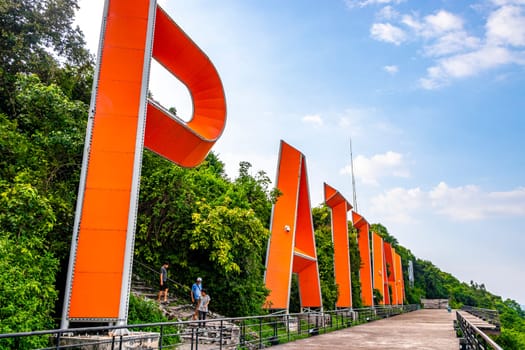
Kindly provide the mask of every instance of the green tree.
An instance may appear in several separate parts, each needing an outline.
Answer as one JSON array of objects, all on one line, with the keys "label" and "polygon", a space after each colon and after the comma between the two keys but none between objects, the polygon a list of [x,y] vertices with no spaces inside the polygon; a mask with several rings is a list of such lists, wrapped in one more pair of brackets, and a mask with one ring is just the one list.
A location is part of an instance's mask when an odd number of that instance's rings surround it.
[{"label": "green tree", "polygon": [[[0,333],[21,332],[53,328],[52,314],[57,294],[54,285],[58,262],[49,249],[49,244],[46,240],[46,236],[53,230],[56,220],[52,209],[48,201],[30,184],[22,172],[11,184],[0,180],[0,320]],[[40,338],[26,338],[19,344],[19,348],[34,348],[46,345],[46,339]],[[10,347],[15,344],[5,340],[1,345]]]},{"label": "green tree", "polygon": [[[17,73],[36,73],[44,83],[60,82],[68,82],[71,93],[78,93],[85,98],[92,68],[92,59],[85,47],[85,42],[81,32],[78,28],[73,28],[73,21],[75,12],[78,8],[77,0],[2,0],[0,4],[0,111],[10,115],[16,113],[15,102],[14,85]],[[75,98],[79,96],[69,96]]]},{"label": "green tree", "polygon": [[240,177],[231,183],[224,174],[224,166],[214,154],[210,154],[204,163],[194,169],[182,169],[147,152],[144,160],[141,187],[141,195],[135,255],[139,260],[157,265],[165,259],[171,262],[172,277],[189,286],[197,276],[203,277],[205,287],[209,289],[213,300],[210,308],[226,315],[245,315],[259,313],[267,293],[263,283],[265,249],[269,233],[261,219],[268,217],[271,209],[271,195],[266,178],[259,173],[255,178],[248,173],[249,163],[241,163]]},{"label": "green tree", "polygon": [[262,265],[263,257],[263,247],[269,235],[268,231],[262,224],[251,209],[247,210],[239,208],[228,208],[228,204],[212,207],[206,203],[198,203],[198,211],[192,215],[195,228],[192,233],[192,242],[189,249],[203,257],[200,274],[204,276],[210,293],[214,293],[214,310],[227,315],[249,315],[259,313],[267,293],[263,283],[264,266]]},{"label": "green tree", "polygon": [[61,224],[49,233],[49,242],[52,242],[56,256],[64,260],[69,252],[69,246],[74,214],[74,208],[77,192],[87,116],[87,105],[79,101],[71,101],[56,84],[45,85],[36,75],[17,74],[15,105],[18,113],[12,117],[10,122],[6,124],[10,131],[0,143],[6,142],[6,154],[10,154],[9,163],[4,165],[0,171],[4,180],[11,181],[18,172],[24,170],[31,179],[31,183],[48,199],[57,219]]},{"label": "green tree", "polygon": [[[43,261],[56,264],[48,271],[56,271],[60,265],[60,259],[65,263],[69,250],[82,151],[87,107],[84,103],[70,100],[56,84],[44,85],[36,75],[17,74],[13,92],[16,113],[9,116],[0,113],[0,150],[2,154],[0,161],[0,180],[5,186],[16,188],[20,182],[38,192],[38,196],[50,209],[50,216],[60,225],[54,225],[52,229],[42,231],[46,237],[36,236],[46,247],[46,251],[59,260],[46,260],[47,254],[42,257]],[[57,274],[55,272],[48,274],[59,289],[64,287],[64,279],[54,280]],[[25,237],[31,237],[35,234],[30,227],[21,226],[19,228]],[[20,249],[30,249],[33,243],[32,239],[18,242]],[[54,310],[34,310],[36,320]],[[57,313],[62,304],[60,300],[57,304]],[[22,196],[22,192],[17,192],[13,196]],[[16,267],[16,260],[12,268]],[[0,288],[0,295],[4,292]]]}]

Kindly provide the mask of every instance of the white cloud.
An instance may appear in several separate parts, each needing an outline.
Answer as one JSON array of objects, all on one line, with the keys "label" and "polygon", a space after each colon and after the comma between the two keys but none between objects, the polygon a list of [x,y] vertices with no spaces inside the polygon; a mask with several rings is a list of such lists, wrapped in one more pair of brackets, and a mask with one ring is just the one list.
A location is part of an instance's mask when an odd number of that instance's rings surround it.
[{"label": "white cloud", "polygon": [[321,116],[316,114],[317,115],[307,115],[302,118],[302,120],[304,123],[313,124],[317,126],[322,126],[323,124],[323,120]]},{"label": "white cloud", "polygon": [[406,33],[400,28],[393,25],[389,23],[374,23],[372,26],[370,31],[371,35],[375,40],[389,42],[394,44],[399,45],[406,40]]},{"label": "white cloud", "polygon": [[388,65],[383,67],[383,69],[388,73],[392,75],[394,75],[399,72],[399,67],[395,65]]},{"label": "white cloud", "polygon": [[525,217],[525,188],[521,187],[507,192],[486,192],[474,185],[451,187],[444,182],[440,182],[437,186],[426,192],[418,188],[407,189],[401,188],[392,189],[371,199],[372,209],[388,218],[397,222],[416,222],[415,217],[426,210],[456,221],[477,221],[491,218],[512,217]]},{"label": "white cloud", "polygon": [[488,19],[486,24],[487,34],[487,39],[488,43],[493,44],[519,46],[525,46],[525,16],[521,7],[515,6],[503,6],[491,14]]},{"label": "white cloud", "polygon": [[389,5],[384,7],[379,11],[378,11],[376,15],[378,19],[382,19],[391,20],[396,18],[399,17],[399,12],[395,10],[392,6]]},{"label": "white cloud", "polygon": [[395,4],[399,4],[407,0],[345,0],[346,5],[350,8],[359,7],[365,7],[370,5]]},{"label": "white cloud", "polygon": [[398,187],[390,190],[371,199],[372,210],[381,214],[385,220],[398,223],[416,223],[413,213],[424,206],[426,195],[420,188],[406,189]]},{"label": "white cloud", "polygon": [[441,35],[448,32],[454,31],[458,31],[463,29],[463,21],[460,17],[453,14],[443,10],[439,10],[435,15],[429,15],[424,18],[425,28],[421,34],[428,37],[433,37]]},{"label": "white cloud", "polygon": [[485,219],[490,217],[521,216],[525,216],[525,188],[519,188],[515,190],[507,192],[483,192],[478,186],[471,185],[453,188],[442,182],[435,188],[429,192],[429,196],[432,206],[436,209],[438,213],[459,221],[478,220]]},{"label": "white cloud", "polygon": [[481,41],[478,37],[470,36],[464,31],[459,31],[455,32],[447,33],[440,37],[433,43],[429,45],[425,46],[424,50],[427,55],[436,57],[449,55],[476,49],[481,46]]},{"label": "white cloud", "polygon": [[426,38],[435,38],[447,33],[461,31],[463,30],[463,21],[461,17],[444,10],[440,10],[434,14],[426,16],[421,20],[411,15],[404,15],[401,20],[401,22],[410,28],[419,36]]},{"label": "white cloud", "polygon": [[499,6],[515,4],[518,5],[525,5],[525,0],[492,0],[493,3]]},{"label": "white cloud", "polygon": [[507,49],[499,47],[486,47],[477,51],[448,58],[442,61],[441,65],[447,74],[452,77],[459,78],[474,75],[483,70],[489,69],[501,65],[516,62],[513,53]]},{"label": "white cloud", "polygon": [[524,8],[516,5],[525,4],[525,0],[493,0],[494,4],[501,6],[489,15],[486,24],[485,39],[471,35],[465,31],[463,19],[458,15],[442,10],[421,19],[414,15],[406,15],[402,16],[401,22],[409,28],[415,36],[424,40],[423,52],[426,56],[438,58],[433,66],[428,67],[426,76],[420,79],[420,86],[426,89],[434,89],[448,85],[452,80],[474,76],[491,69],[511,64],[525,65],[525,51],[519,51],[514,48],[525,46],[525,17]]},{"label": "white cloud", "polygon": [[[409,171],[405,167],[403,155],[399,153],[391,151],[389,151],[383,154],[379,154],[375,155],[370,158],[360,155],[355,158],[354,163],[354,173],[357,179],[366,184],[373,185],[378,185],[379,178],[388,176],[399,177],[410,177]],[[351,174],[351,166],[349,164],[339,172],[342,174]]]},{"label": "white cloud", "polygon": [[418,20],[412,16],[410,15],[404,15],[402,18],[401,22],[413,30],[417,32],[420,32],[423,26],[423,24]]},{"label": "white cloud", "polygon": [[512,63],[525,64],[525,58],[523,54],[518,55],[507,49],[502,47],[484,47],[476,51],[464,54],[457,55],[439,60],[437,65],[427,69],[427,77],[420,79],[421,86],[426,89],[434,89],[446,85],[454,78],[463,78],[475,75],[483,71],[488,70],[503,65]]}]

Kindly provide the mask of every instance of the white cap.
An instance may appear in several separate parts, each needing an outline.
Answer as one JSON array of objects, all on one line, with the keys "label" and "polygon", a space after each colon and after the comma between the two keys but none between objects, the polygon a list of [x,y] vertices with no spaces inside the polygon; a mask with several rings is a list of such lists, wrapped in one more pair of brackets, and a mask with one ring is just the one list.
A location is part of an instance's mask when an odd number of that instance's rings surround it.
[{"label": "white cap", "polygon": [[202,281],[202,279],[203,278],[199,277],[198,276],[197,281]]}]

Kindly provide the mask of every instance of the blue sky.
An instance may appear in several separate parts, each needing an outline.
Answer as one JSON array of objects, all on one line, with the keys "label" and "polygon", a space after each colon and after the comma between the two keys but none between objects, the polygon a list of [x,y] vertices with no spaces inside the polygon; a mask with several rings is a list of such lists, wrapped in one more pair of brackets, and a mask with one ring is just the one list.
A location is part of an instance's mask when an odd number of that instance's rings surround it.
[{"label": "blue sky", "polygon": [[[222,79],[227,97],[228,117],[225,132],[214,149],[226,163],[229,175],[235,176],[239,161],[250,161],[255,171],[264,170],[274,180],[280,139],[284,140],[303,152],[307,160],[312,207],[322,202],[322,182],[330,184],[352,200],[349,141],[352,137],[359,212],[371,223],[380,222],[419,258],[428,260],[466,282],[484,283],[493,293],[525,303],[525,162],[523,157],[525,124],[525,0],[429,1],[403,0],[256,1],[252,0],[196,1],[163,0],[158,2],[213,61]],[[154,63],[150,85],[153,95],[168,107],[176,106],[183,118],[191,116],[191,101],[185,88]],[[97,51],[103,0],[80,0],[81,9],[76,18],[92,51]]]}]

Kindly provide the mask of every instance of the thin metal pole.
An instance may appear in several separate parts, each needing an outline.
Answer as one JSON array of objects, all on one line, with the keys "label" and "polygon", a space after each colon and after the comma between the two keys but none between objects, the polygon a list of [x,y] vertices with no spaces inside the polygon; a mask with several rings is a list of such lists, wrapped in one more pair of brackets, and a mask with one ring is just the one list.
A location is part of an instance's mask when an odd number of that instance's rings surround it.
[{"label": "thin metal pole", "polygon": [[195,350],[198,350],[199,340],[200,328],[196,328],[196,336],[195,340],[196,338],[195,345]]},{"label": "thin metal pole", "polygon": [[356,189],[354,171],[353,157],[352,146],[352,141],[350,137],[350,148],[351,168],[352,183],[353,195],[353,205],[354,211],[358,212],[357,202]]},{"label": "thin metal pole", "polygon": [[159,349],[162,349],[163,347],[163,329],[164,329],[162,325],[161,324],[160,331],[159,345]]},{"label": "thin metal pole", "polygon": [[223,336],[223,320],[221,320],[220,323],[220,344],[219,349],[222,350]]},{"label": "thin metal pole", "polygon": [[262,318],[260,318],[259,321],[259,349],[262,349]]},{"label": "thin metal pole", "polygon": [[59,332],[57,335],[56,345],[56,349],[58,350],[60,347],[60,343],[62,332]]},{"label": "thin metal pole", "polygon": [[290,340],[290,318],[289,314],[286,315],[287,329],[287,338],[289,342]]}]

